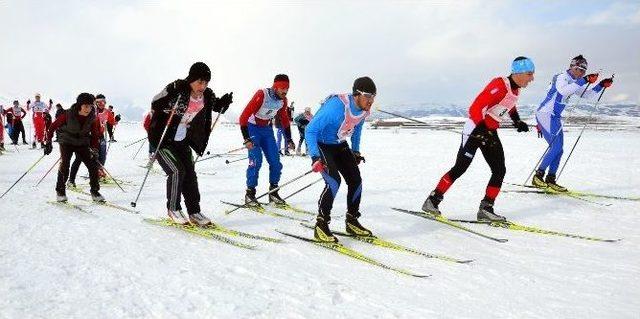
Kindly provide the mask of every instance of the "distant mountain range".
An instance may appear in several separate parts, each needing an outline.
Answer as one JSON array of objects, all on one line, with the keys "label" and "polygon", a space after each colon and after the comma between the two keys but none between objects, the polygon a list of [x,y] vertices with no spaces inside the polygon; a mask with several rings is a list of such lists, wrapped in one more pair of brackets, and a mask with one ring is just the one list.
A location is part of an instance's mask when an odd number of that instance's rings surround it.
[{"label": "distant mountain range", "polygon": [[[467,117],[468,105],[445,104],[425,103],[417,104],[403,104],[386,106],[381,109],[414,118],[421,117]],[[593,105],[583,104],[574,106],[570,103],[564,113],[565,116],[588,116],[596,109],[595,115],[617,116],[630,117],[640,117],[640,105],[634,104],[601,104],[597,106],[597,110]],[[538,105],[518,105],[518,109],[521,116],[525,118],[532,118],[534,113]],[[393,116],[378,112],[373,112],[371,118],[378,119],[393,118]]]}]

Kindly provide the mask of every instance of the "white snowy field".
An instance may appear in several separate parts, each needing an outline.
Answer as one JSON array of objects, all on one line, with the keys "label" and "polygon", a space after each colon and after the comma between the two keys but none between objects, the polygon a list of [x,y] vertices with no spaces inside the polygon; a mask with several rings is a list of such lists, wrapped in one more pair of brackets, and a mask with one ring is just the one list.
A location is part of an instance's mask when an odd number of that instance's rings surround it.
[{"label": "white snowy field", "polygon": [[[625,238],[619,243],[602,243],[471,225],[476,230],[510,240],[499,244],[434,222],[389,210],[392,205],[417,210],[443,173],[453,165],[461,136],[450,132],[425,130],[363,130],[362,151],[367,161],[361,167],[364,183],[360,221],[380,237],[429,252],[475,261],[470,264],[455,264],[342,239],[343,243],[385,263],[432,276],[425,279],[413,278],[366,264],[325,249],[292,239],[280,244],[238,239],[259,246],[253,252],[170,228],[163,228],[142,222],[143,217],[164,217],[165,176],[151,173],[138,205],[140,216],[101,206],[90,206],[93,215],[46,204],[55,198],[55,169],[38,188],[32,187],[57,159],[57,148],[0,201],[0,318],[371,318],[639,318],[640,304],[640,202],[594,199],[612,205],[605,207],[570,198],[534,194],[504,193],[497,198],[496,211],[519,223],[557,230],[606,238]],[[576,190],[635,197],[640,196],[640,131],[586,131],[560,182]],[[199,175],[203,211],[216,222],[230,228],[280,238],[274,228],[312,237],[312,232],[289,220],[270,217],[242,210],[226,216],[220,200],[240,202],[244,195],[246,161],[227,165],[222,157],[197,164]],[[109,201],[126,206],[134,199],[143,176],[144,151],[132,161],[137,145],[124,149],[124,145],[145,135],[138,124],[124,124],[116,132],[117,143],[112,144],[106,166],[115,177],[135,183],[125,186],[126,194],[114,187],[103,187],[102,192]],[[479,152],[472,166],[451,188],[440,207],[449,217],[473,218],[491,172]],[[500,133],[505,150],[508,182],[522,183],[547,145],[534,134],[501,129]],[[0,155],[0,193],[5,191],[42,153],[19,145],[19,151]],[[238,147],[242,139],[237,126],[216,127],[209,142],[212,154]],[[309,158],[284,157],[283,183],[309,169]],[[292,204],[315,212],[321,183],[289,199]],[[343,229],[346,191],[343,184],[334,207],[333,227]],[[283,196],[319,177],[314,174],[281,191]],[[268,189],[268,167],[264,162],[259,193]],[[571,145],[579,132],[567,131],[565,145]],[[73,192],[68,193],[71,202],[81,203]],[[83,166],[78,175],[87,175]]]}]

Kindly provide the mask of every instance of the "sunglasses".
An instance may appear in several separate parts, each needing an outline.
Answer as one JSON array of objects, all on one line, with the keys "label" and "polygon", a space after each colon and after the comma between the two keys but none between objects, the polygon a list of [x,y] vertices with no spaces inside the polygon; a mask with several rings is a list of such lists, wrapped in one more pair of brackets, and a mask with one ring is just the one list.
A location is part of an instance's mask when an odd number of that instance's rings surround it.
[{"label": "sunglasses", "polygon": [[372,99],[375,98],[376,94],[372,93],[369,93],[358,90],[355,91],[357,92],[361,95],[368,99]]}]

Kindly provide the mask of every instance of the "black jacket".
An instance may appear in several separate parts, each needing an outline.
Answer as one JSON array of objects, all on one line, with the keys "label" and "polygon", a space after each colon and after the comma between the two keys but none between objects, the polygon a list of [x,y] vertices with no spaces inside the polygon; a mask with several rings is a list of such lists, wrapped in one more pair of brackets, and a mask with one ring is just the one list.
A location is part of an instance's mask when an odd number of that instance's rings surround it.
[{"label": "black jacket", "polygon": [[82,125],[78,119],[78,114],[80,106],[75,102],[66,112],[66,123],[57,129],[59,144],[66,144],[76,146],[89,146],[91,141],[91,132],[95,119],[95,111],[92,110]]},{"label": "black jacket", "polygon": [[[162,145],[168,145],[165,143],[172,143],[176,133],[177,128],[188,106],[190,97],[191,88],[187,82],[181,78],[165,86],[164,90],[154,97],[151,106],[153,111],[148,132],[148,138],[151,145],[157,147],[170,115],[171,111],[177,102],[176,112],[168,126]],[[193,118],[188,127],[185,142],[200,156],[203,154],[207,146],[209,137],[211,132],[212,116],[212,111],[221,112],[221,106],[217,105],[218,99],[209,87],[204,92],[204,108]]]}]

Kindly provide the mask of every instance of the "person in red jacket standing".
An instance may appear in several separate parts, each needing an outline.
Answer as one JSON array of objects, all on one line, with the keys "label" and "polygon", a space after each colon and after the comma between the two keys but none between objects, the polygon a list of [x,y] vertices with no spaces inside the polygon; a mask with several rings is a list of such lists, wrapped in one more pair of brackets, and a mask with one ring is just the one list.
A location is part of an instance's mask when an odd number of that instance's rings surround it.
[{"label": "person in red jacket standing", "polygon": [[464,126],[461,143],[454,166],[442,177],[436,187],[430,194],[422,206],[423,211],[437,216],[441,214],[438,206],[447,190],[469,167],[477,150],[480,149],[491,170],[492,174],[486,189],[485,195],[481,202],[477,215],[478,221],[506,221],[506,218],[495,213],[493,209],[493,204],[499,192],[506,171],[503,147],[497,134],[497,130],[501,122],[510,118],[518,132],[528,132],[528,125],[520,119],[516,106],[521,88],[525,88],[534,78],[535,67],[531,59],[524,57],[518,57],[512,63],[512,73],[507,77],[496,77],[482,90],[469,108],[469,117]]},{"label": "person in red jacket standing", "polygon": [[[289,87],[289,77],[284,74],[280,74],[275,77],[272,87],[258,90],[240,115],[239,122],[244,142],[249,154],[249,165],[247,169],[247,187],[245,199],[245,204],[252,206],[260,206],[255,197],[259,171],[261,166],[263,153],[269,165],[269,173],[270,190],[277,188],[281,175],[282,167],[278,148],[270,122],[276,116],[280,119],[287,143],[287,148],[291,150],[295,147],[291,138],[290,121],[287,111],[287,95]],[[269,201],[279,205],[287,204],[275,191],[269,194]]]}]

